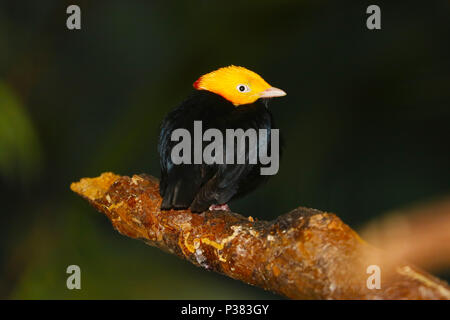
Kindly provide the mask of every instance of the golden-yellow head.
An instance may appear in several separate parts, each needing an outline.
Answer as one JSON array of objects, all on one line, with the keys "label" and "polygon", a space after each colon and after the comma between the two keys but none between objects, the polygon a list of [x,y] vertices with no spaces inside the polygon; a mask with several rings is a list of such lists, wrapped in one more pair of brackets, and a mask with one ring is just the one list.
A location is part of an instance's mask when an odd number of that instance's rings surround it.
[{"label": "golden-yellow head", "polygon": [[271,86],[260,76],[254,72],[243,67],[233,66],[224,67],[204,75],[199,78],[194,84],[194,88],[198,90],[206,90],[218,94],[234,104],[236,106],[253,103],[260,98],[270,98],[283,96],[287,94],[282,90]]}]

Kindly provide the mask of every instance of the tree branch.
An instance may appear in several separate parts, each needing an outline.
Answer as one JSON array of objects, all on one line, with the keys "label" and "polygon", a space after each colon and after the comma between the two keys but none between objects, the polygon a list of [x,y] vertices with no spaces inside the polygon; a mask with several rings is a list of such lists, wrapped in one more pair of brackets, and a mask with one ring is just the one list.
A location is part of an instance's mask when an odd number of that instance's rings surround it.
[{"label": "tree branch", "polygon": [[[294,299],[450,299],[450,288],[446,283],[407,263],[396,261],[383,252],[370,246],[335,215],[317,210],[300,207],[270,222],[257,221],[250,217],[246,218],[236,213],[219,211],[194,214],[187,210],[160,211],[159,181],[149,175],[119,176],[112,173],[105,173],[96,178],[85,178],[71,185],[71,189],[90,202],[93,207],[107,216],[118,231],[126,236],[141,239],[147,243],[184,258],[196,265],[263,288]],[[371,274],[366,271],[369,265],[378,265],[381,271],[381,289],[368,289],[367,282]]]}]

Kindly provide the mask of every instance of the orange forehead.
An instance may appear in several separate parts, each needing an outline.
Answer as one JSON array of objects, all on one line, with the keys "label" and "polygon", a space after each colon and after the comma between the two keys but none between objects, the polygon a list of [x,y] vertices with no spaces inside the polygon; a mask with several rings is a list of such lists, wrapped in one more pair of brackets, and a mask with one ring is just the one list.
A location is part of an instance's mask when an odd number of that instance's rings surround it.
[{"label": "orange forehead", "polygon": [[[231,102],[236,106],[252,103],[259,99],[261,92],[271,87],[263,78],[254,72],[243,67],[235,66],[229,66],[211,72],[200,77],[193,85],[196,90],[206,90],[220,95]],[[245,92],[241,92],[239,89],[241,85],[245,86],[246,88]]]}]

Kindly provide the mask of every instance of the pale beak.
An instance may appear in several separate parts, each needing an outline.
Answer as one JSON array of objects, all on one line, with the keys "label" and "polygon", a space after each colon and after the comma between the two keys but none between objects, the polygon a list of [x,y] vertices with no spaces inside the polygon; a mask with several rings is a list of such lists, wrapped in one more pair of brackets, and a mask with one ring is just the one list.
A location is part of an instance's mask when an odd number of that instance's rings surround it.
[{"label": "pale beak", "polygon": [[259,98],[269,98],[285,96],[287,93],[284,91],[280,89],[273,87],[271,87],[261,92],[259,96],[261,97]]}]

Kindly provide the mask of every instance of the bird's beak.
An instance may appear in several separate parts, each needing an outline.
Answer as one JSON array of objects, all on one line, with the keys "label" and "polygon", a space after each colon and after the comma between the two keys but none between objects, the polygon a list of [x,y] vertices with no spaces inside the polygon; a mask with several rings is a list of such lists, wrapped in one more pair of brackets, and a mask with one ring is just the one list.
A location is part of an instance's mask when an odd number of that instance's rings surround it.
[{"label": "bird's beak", "polygon": [[287,93],[284,91],[280,89],[273,87],[271,87],[261,92],[259,96],[261,97],[259,98],[269,98],[285,96]]}]

